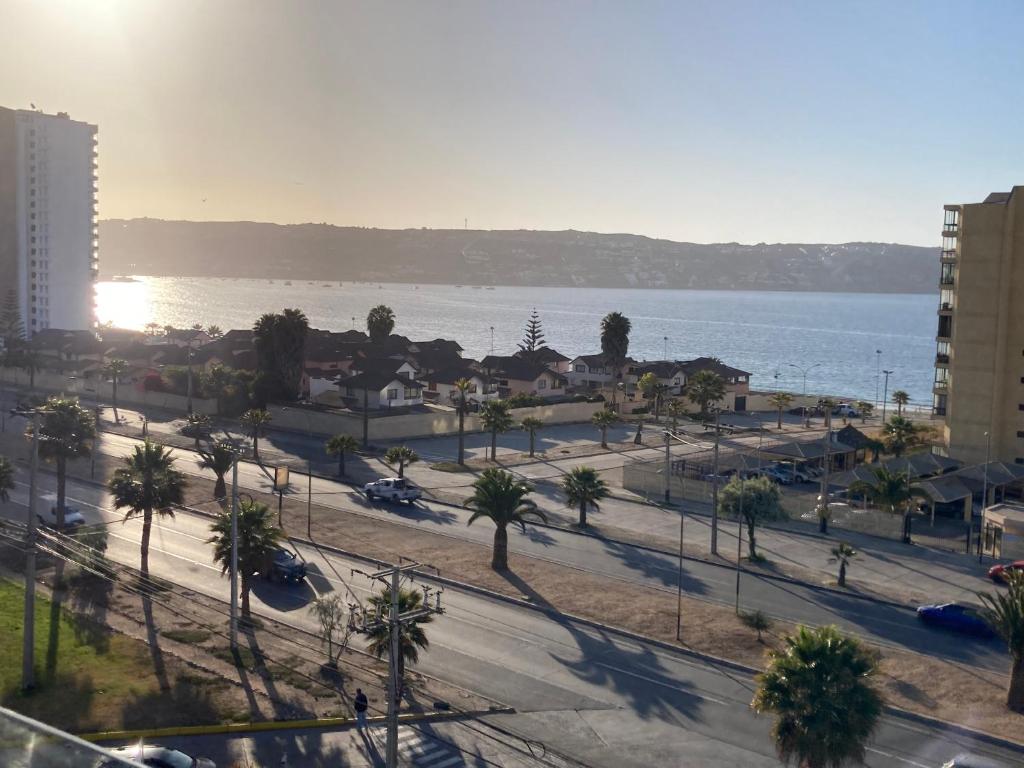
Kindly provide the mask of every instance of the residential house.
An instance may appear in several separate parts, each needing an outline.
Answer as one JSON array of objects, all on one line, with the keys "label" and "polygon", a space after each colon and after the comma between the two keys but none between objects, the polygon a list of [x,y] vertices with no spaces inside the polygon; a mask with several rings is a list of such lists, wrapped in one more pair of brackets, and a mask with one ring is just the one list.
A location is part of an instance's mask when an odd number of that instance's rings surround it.
[{"label": "residential house", "polygon": [[684,390],[686,375],[682,365],[675,361],[646,361],[642,362],[629,364],[624,379],[628,387],[636,387],[640,379],[647,373],[652,373],[657,379],[659,383],[667,387],[667,393],[671,396],[680,396]]},{"label": "residential house", "polygon": [[454,384],[461,379],[466,379],[471,383],[466,395],[467,403],[478,404],[485,401],[498,398],[499,394],[496,385],[488,382],[486,375],[468,365],[471,361],[466,361],[467,364],[462,367],[430,372],[420,377],[426,382],[425,399],[444,405],[456,406],[462,396]]},{"label": "residential house", "polygon": [[[607,363],[605,354],[595,354],[578,356],[571,361],[569,371],[566,375],[570,386],[576,389],[599,389],[613,386],[622,380],[622,371],[613,370]],[[627,359],[623,369],[628,370],[629,366],[634,365],[635,361]]]},{"label": "residential house", "polygon": [[562,354],[555,349],[544,346],[531,352],[527,352],[522,350],[516,352],[514,356],[538,362],[543,364],[551,370],[557,373],[565,375],[569,374],[572,367],[570,358]]},{"label": "residential house", "polygon": [[515,356],[500,356],[490,355],[483,358],[479,366],[491,384],[496,386],[501,397],[508,397],[515,394],[524,394],[547,398],[563,396],[566,391],[567,377],[551,370],[542,363],[534,362]]},{"label": "residential house", "polygon": [[719,407],[730,411],[741,412],[746,410],[746,402],[749,391],[749,385],[750,373],[727,365],[716,358],[708,357],[703,357],[677,363],[684,375],[683,383],[684,387],[693,376],[700,371],[708,370],[718,374],[725,382],[726,395],[719,403]]},{"label": "residential house", "polygon": [[424,383],[392,373],[373,371],[356,375],[339,381],[338,385],[343,392],[342,399],[348,407],[358,410],[363,407],[365,395],[367,409],[378,410],[409,406],[422,405]]}]

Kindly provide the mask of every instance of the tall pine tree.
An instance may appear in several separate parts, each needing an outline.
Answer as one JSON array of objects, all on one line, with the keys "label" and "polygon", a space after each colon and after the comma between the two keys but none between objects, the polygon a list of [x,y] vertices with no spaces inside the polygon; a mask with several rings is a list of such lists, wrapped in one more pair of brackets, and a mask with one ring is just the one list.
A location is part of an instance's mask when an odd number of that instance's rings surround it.
[{"label": "tall pine tree", "polygon": [[522,357],[531,357],[540,349],[544,346],[544,335],[539,317],[535,307],[526,326],[524,340],[518,345]]}]

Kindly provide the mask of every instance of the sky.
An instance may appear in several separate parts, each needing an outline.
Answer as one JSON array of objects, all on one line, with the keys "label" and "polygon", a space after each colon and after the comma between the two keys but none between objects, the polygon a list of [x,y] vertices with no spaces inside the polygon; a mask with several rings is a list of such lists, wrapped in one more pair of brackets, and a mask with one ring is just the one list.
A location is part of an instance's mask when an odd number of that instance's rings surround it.
[{"label": "sky", "polygon": [[839,242],[861,240],[938,245],[943,203],[974,201],[1024,182],[1020,127],[1024,121],[1024,2],[981,2],[677,2],[544,0],[368,2],[244,0],[0,0],[0,106],[61,111],[99,126],[100,217],[315,222],[385,228],[567,229],[634,233],[692,242]]}]

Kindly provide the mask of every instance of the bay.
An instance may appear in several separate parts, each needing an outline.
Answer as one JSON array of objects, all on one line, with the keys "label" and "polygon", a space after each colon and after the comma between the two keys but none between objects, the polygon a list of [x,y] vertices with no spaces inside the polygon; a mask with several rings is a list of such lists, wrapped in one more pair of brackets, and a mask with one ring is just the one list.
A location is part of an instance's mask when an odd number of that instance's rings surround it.
[{"label": "bay", "polygon": [[879,370],[890,369],[889,390],[905,389],[916,407],[930,407],[935,341],[937,297],[927,294],[811,293],[548,287],[485,287],[432,285],[336,283],[213,278],[136,277],[137,282],[101,282],[97,284],[97,319],[121,327],[143,329],[150,322],[178,327],[215,324],[224,329],[249,328],[260,314],[294,306],[305,311],[313,327],[338,331],[364,327],[366,314],[375,304],[388,304],[397,316],[395,332],[414,339],[455,338],[464,348],[466,357],[514,353],[532,308],[539,312],[548,344],[569,356],[599,352],[600,319],[610,311],[620,311],[632,320],[629,354],[637,359],[686,359],[710,355],[752,373],[752,387],[802,392],[806,370],[806,391],[876,401],[885,385]]}]

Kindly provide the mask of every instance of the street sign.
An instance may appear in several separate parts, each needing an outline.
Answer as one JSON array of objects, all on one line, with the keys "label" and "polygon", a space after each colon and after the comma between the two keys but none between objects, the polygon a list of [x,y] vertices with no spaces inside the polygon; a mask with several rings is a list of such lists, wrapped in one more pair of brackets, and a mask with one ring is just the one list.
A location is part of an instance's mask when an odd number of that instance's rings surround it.
[{"label": "street sign", "polygon": [[275,468],[274,483],[274,491],[279,492],[285,490],[289,484],[289,468],[286,466],[280,466]]}]

